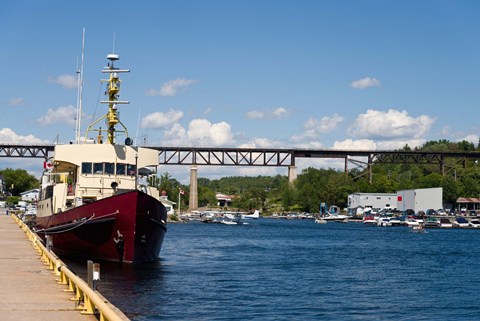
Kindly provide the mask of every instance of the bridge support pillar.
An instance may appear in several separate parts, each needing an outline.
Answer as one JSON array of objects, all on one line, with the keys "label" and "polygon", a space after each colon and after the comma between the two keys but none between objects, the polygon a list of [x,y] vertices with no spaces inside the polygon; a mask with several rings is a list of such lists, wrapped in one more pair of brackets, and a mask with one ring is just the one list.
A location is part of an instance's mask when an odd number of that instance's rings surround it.
[{"label": "bridge support pillar", "polygon": [[190,183],[189,204],[189,210],[194,210],[198,209],[198,187],[197,183],[198,173],[197,174],[198,167],[195,165],[191,165],[190,170]]},{"label": "bridge support pillar", "polygon": [[292,183],[296,180],[297,176],[296,170],[296,166],[289,166],[288,169],[288,180],[290,184],[294,184]]}]

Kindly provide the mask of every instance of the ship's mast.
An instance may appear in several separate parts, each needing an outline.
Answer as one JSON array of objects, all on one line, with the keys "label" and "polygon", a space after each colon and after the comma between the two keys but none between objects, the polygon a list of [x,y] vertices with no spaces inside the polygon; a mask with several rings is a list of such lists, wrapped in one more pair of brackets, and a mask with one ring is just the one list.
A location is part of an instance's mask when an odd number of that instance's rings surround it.
[{"label": "ship's mast", "polygon": [[[127,129],[119,119],[118,104],[129,104],[129,101],[124,101],[118,100],[119,96],[121,80],[119,78],[119,73],[129,72],[129,70],[119,69],[114,66],[115,61],[119,60],[119,55],[113,53],[106,56],[111,61],[106,68],[101,72],[110,74],[109,80],[102,80],[102,82],[107,82],[106,95],[108,99],[100,102],[104,104],[108,104],[108,112],[89,126],[87,130],[87,138],[89,132],[100,120],[104,119],[107,126],[107,141],[104,143],[115,144],[116,133],[123,132],[127,137],[125,143],[129,146],[133,141],[128,137],[128,133]],[[102,129],[93,129],[98,132],[98,143],[102,143]],[[119,130],[115,127],[119,124],[122,126],[124,130]]]},{"label": "ship's mast", "polygon": [[78,92],[77,103],[76,120],[75,143],[80,143],[81,120],[82,112],[82,106],[83,78],[84,57],[85,37],[85,28],[83,28],[82,39],[82,45],[81,64],[80,68],[77,72],[78,78]]}]

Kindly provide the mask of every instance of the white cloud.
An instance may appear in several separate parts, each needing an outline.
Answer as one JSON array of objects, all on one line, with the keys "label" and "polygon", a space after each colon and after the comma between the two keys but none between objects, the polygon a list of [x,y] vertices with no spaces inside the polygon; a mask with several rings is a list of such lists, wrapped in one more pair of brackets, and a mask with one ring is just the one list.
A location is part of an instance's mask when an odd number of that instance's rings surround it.
[{"label": "white cloud", "polygon": [[280,118],[284,117],[288,115],[288,110],[283,107],[279,107],[274,110],[273,109],[272,115],[273,113],[274,118]]},{"label": "white cloud", "polygon": [[57,108],[59,109],[54,110],[50,108],[48,109],[47,114],[41,117],[36,120],[37,123],[43,126],[58,123],[73,125],[75,122],[76,112],[76,108],[70,104],[69,106],[64,106]]},{"label": "white cloud", "polygon": [[55,83],[60,85],[68,89],[73,89],[78,87],[78,80],[76,76],[72,75],[64,74],[66,75],[62,75],[55,77],[49,77],[48,76],[47,81],[51,83]]},{"label": "white cloud", "polygon": [[147,90],[146,94],[149,96],[173,96],[177,95],[179,91],[185,91],[189,86],[198,82],[197,80],[181,78],[178,78],[167,82],[162,85],[160,89],[151,89]]},{"label": "white cloud", "polygon": [[377,141],[376,143],[378,150],[392,150],[401,149],[407,145],[411,148],[420,147],[424,145],[426,141],[426,139],[419,139],[397,140],[391,140]]},{"label": "white cloud", "polygon": [[281,142],[267,138],[253,138],[253,139],[245,143],[240,144],[238,147],[241,148],[284,148]]},{"label": "white cloud", "polygon": [[214,108],[212,107],[207,107],[206,110],[201,114],[205,116],[213,112],[214,112]]},{"label": "white cloud", "polygon": [[479,136],[475,134],[469,134],[458,141],[466,141],[474,144],[475,146],[479,144]]},{"label": "white cloud", "polygon": [[264,119],[266,113],[259,111],[254,110],[252,111],[247,112],[246,117],[250,119]]},{"label": "white cloud", "polygon": [[345,118],[337,114],[330,116],[325,116],[318,120],[319,119],[310,118],[305,122],[304,127],[308,132],[316,136],[320,134],[329,132],[335,129]]},{"label": "white cloud", "polygon": [[380,86],[380,81],[377,80],[377,79],[370,77],[366,77],[352,82],[351,85],[352,88],[359,89],[365,89],[369,87]]},{"label": "white cloud", "polygon": [[187,135],[189,139],[192,143],[196,143],[203,144],[203,146],[210,145],[219,146],[232,144],[233,136],[231,132],[231,125],[223,121],[223,122],[212,124],[208,120],[204,119],[195,119],[190,122],[188,130]]},{"label": "white cloud", "polygon": [[349,134],[357,138],[363,138],[379,140],[390,139],[418,139],[424,137],[427,132],[431,129],[435,121],[435,119],[425,115],[422,115],[416,118],[409,116],[407,112],[390,109],[386,112],[377,110],[369,110],[364,114],[359,115],[352,126],[348,130]]},{"label": "white cloud", "polygon": [[198,146],[202,147],[217,146],[234,146],[235,142],[231,130],[231,125],[225,122],[221,122],[212,124],[211,122],[205,119],[195,119],[190,122],[188,129],[183,128],[180,124],[175,124],[169,129],[164,131],[164,140],[163,144],[167,146]]},{"label": "white cloud", "polygon": [[344,121],[344,117],[337,114],[334,114],[330,116],[325,116],[320,119],[310,118],[304,123],[305,130],[302,134],[298,135],[294,135],[290,137],[289,141],[297,147],[302,148],[322,148],[322,145],[318,140],[322,134],[330,132],[337,128],[340,123]]},{"label": "white cloud", "polygon": [[451,127],[448,125],[444,125],[446,126],[443,126],[440,132],[440,133],[443,137],[447,137],[451,135],[452,131]]},{"label": "white cloud", "polygon": [[323,144],[321,142],[317,141],[298,141],[300,142],[296,143],[294,147],[296,148],[307,149],[323,149],[325,148]]},{"label": "white cloud", "polygon": [[357,140],[348,139],[341,141],[336,141],[333,146],[333,149],[340,150],[391,150],[402,149],[406,144],[411,148],[419,147],[423,145],[426,141],[425,139],[397,140],[392,140],[376,141],[368,139],[363,139]]},{"label": "white cloud", "polygon": [[343,141],[336,141],[333,146],[333,149],[338,150],[375,150],[378,148],[377,147],[376,143],[372,140],[367,139],[357,140],[347,139]]},{"label": "white cloud", "polygon": [[11,106],[18,106],[23,105],[24,101],[24,99],[22,98],[12,98],[8,100],[8,105]]},{"label": "white cloud", "polygon": [[0,142],[3,143],[7,144],[11,144],[13,143],[22,145],[23,144],[49,144],[49,142],[36,137],[33,135],[29,135],[23,136],[19,135],[9,128],[1,128],[0,131]]},{"label": "white cloud", "polygon": [[173,124],[177,122],[182,118],[184,114],[183,111],[170,109],[167,113],[161,112],[155,112],[148,115],[142,118],[141,124],[140,128],[159,128],[168,126]]},{"label": "white cloud", "polygon": [[279,107],[273,110],[263,111],[256,110],[250,111],[246,113],[246,117],[249,119],[267,120],[276,119],[282,118],[287,116],[289,111],[285,108],[283,107]]}]

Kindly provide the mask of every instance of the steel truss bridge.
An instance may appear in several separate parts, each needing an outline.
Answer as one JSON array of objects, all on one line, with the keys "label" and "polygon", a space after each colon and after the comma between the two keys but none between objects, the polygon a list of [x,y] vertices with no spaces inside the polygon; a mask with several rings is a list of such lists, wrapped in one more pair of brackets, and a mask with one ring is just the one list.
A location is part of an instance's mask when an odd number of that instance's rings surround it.
[{"label": "steel truss bridge", "polygon": [[[181,165],[254,166],[279,166],[295,168],[297,158],[306,158],[343,159],[345,164],[345,173],[349,172],[348,163],[368,169],[371,182],[371,170],[373,164],[437,164],[442,175],[448,172],[445,159],[454,159],[455,163],[465,167],[467,160],[480,160],[480,152],[438,152],[375,150],[329,150],[285,149],[238,148],[169,147],[145,146],[144,147],[158,150],[159,156],[159,165]],[[48,158],[53,155],[54,145],[15,145],[0,145],[0,157]]]}]

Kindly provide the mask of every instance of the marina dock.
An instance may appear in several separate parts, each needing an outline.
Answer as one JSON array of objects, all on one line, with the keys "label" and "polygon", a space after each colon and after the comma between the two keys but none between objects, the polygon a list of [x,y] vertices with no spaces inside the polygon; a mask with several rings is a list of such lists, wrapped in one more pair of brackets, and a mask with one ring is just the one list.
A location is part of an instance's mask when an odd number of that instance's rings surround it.
[{"label": "marina dock", "polygon": [[5,211],[0,211],[0,234],[1,238],[0,253],[0,319],[4,321],[24,320],[49,321],[65,320],[74,321],[85,321],[98,320],[96,316],[83,314],[78,308],[76,300],[71,300],[74,295],[65,285],[59,283],[54,274],[42,260],[23,231],[10,215],[6,215]]}]

